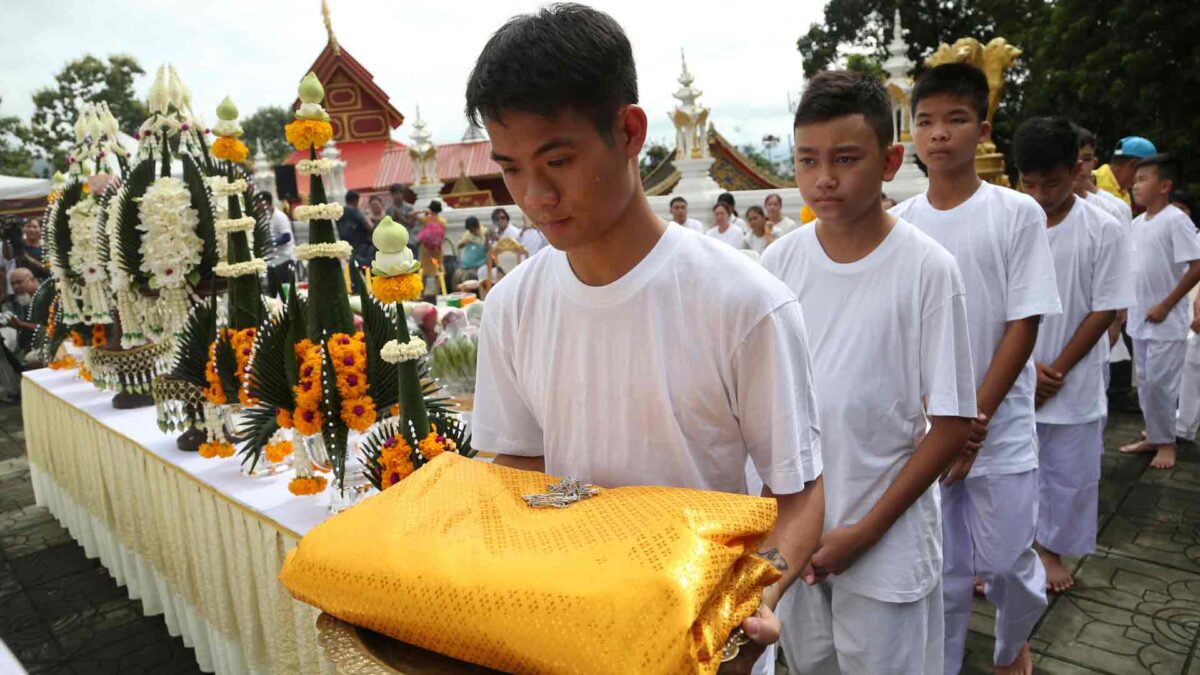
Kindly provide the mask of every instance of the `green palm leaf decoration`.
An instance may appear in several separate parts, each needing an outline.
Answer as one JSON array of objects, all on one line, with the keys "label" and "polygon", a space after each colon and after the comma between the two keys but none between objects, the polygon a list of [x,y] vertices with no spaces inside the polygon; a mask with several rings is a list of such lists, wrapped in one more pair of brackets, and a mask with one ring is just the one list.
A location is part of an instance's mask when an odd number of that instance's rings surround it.
[{"label": "green palm leaf decoration", "polygon": [[140,249],[141,238],[137,228],[140,221],[138,209],[138,200],[144,195],[155,178],[154,173],[154,161],[147,159],[135,166],[129,174],[129,180],[119,193],[116,229],[116,247],[119,268],[130,278],[134,285],[146,285],[147,279],[141,270],[142,256]]},{"label": "green palm leaf decoration", "polygon": [[181,158],[183,167],[183,179],[191,196],[191,207],[196,210],[198,217],[196,233],[203,242],[200,262],[194,271],[198,279],[211,278],[214,267],[218,261],[218,251],[216,243],[215,216],[205,180],[205,175],[198,166],[195,159],[189,154],[183,154]]}]

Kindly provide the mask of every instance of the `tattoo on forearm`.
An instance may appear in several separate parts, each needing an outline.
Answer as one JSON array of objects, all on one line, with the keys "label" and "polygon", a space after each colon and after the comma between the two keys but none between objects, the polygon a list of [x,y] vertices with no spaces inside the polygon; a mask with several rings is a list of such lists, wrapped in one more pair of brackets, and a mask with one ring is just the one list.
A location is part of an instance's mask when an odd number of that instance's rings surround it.
[{"label": "tattoo on forearm", "polygon": [[788,562],[776,547],[766,551],[761,551],[757,554],[766,560],[780,572],[786,572],[788,569]]}]

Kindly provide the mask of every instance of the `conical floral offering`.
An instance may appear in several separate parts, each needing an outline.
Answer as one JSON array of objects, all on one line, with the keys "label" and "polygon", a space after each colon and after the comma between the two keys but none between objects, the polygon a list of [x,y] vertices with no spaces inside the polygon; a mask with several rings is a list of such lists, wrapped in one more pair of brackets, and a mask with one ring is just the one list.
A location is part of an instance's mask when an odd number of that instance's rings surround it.
[{"label": "conical floral offering", "polygon": [[411,251],[408,247],[409,236],[406,228],[392,220],[388,215],[375,227],[372,237],[377,250],[372,266],[371,290],[376,299],[384,303],[394,303],[414,300],[419,297],[423,289],[423,282],[420,275],[420,263],[414,259]]},{"label": "conical floral offering", "polygon": [[213,157],[239,164],[245,162],[248,155],[248,149],[240,139],[243,134],[243,130],[237,121],[238,109],[230,98],[226,96],[217,109],[218,122],[213,129],[213,133],[217,137],[212,146],[211,151]]}]

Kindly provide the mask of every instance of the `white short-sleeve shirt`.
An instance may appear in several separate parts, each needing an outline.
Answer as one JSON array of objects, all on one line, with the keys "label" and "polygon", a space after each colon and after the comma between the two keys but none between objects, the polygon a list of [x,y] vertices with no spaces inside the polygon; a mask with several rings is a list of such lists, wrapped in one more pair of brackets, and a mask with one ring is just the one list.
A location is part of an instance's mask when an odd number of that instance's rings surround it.
[{"label": "white short-sleeve shirt", "polygon": [[539,251],[543,247],[549,245],[543,234],[536,227],[529,227],[522,230],[516,240],[526,249],[527,253],[531,256]]},{"label": "white short-sleeve shirt", "polygon": [[[1131,243],[1126,229],[1112,216],[1084,200],[1076,198],[1071,210],[1061,222],[1048,230],[1048,239],[1054,260],[1059,296],[1063,306],[1063,314],[1047,316],[1041,323],[1034,353],[1035,362],[1049,365],[1059,356],[1089,313],[1128,308],[1133,301],[1132,262]],[[1107,336],[1102,336],[1093,348],[1067,373],[1063,386],[1057,394],[1037,409],[1036,418],[1040,424],[1078,424],[1101,419],[1108,412],[1102,370],[1108,354]]]},{"label": "white short-sleeve shirt", "polygon": [[1128,232],[1131,226],[1133,217],[1131,207],[1119,198],[1103,190],[1087,193],[1086,199],[1089,204],[1096,206],[1115,218]]},{"label": "white short-sleeve shirt", "polygon": [[1132,232],[1136,297],[1129,309],[1126,331],[1131,338],[1147,340],[1186,340],[1188,335],[1190,310],[1186,301],[1177,302],[1164,321],[1158,324],[1148,323],[1145,317],[1150,308],[1164,300],[1179,283],[1186,272],[1191,261],[1200,260],[1200,241],[1194,224],[1185,213],[1173,205],[1169,205],[1151,218],[1145,212],[1133,221]]},{"label": "white short-sleeve shirt", "polygon": [[716,226],[709,228],[706,233],[707,236],[718,240],[736,249],[742,249],[744,246],[744,230],[736,224],[730,224],[727,229],[723,232]]},{"label": "white short-sleeve shirt", "polygon": [[[973,418],[977,412],[962,278],[949,252],[901,218],[875,250],[855,263],[839,264],[828,258],[817,236],[818,227],[805,227],[779,239],[766,250],[761,263],[798,295],[809,337],[814,379],[819,394],[823,452],[826,529],[853,524],[863,518],[890,487],[927,432],[927,415]],[[941,539],[942,531],[938,488],[932,484],[883,536],[845,572],[830,579],[854,593],[886,602],[913,602],[935,589],[942,570]]]},{"label": "white short-sleeve shirt", "polygon": [[549,247],[516,268],[487,298],[480,333],[472,444],[484,451],[544,458],[548,474],[570,476],[604,486],[661,485],[744,493],[747,456],[772,490],[781,495],[800,491],[821,472],[819,429],[805,331],[799,304],[785,286],[739,252],[683,227],[668,227],[649,254],[621,279],[602,287],[586,286],[574,275],[565,253]]},{"label": "white short-sleeve shirt", "polygon": [[[949,210],[935,209],[923,192],[892,208],[892,213],[909,221],[947,249],[955,258],[964,281],[976,390],[985,377],[1008,322],[1033,316],[1059,314],[1061,310],[1043,210],[1030,196],[984,182],[968,200]],[[988,423],[988,436],[971,470],[971,476],[1021,473],[1037,467],[1034,395],[1037,379],[1031,357]]]}]

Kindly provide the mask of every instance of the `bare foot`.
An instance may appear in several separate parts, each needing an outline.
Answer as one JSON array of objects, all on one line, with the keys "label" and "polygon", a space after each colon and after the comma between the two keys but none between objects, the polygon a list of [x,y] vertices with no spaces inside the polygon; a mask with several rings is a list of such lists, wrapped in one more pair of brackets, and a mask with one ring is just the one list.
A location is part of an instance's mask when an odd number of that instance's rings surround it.
[{"label": "bare foot", "polygon": [[1062,593],[1073,586],[1074,580],[1069,570],[1064,565],[1060,556],[1039,546],[1038,553],[1045,569],[1047,580],[1046,587],[1048,592]]},{"label": "bare foot", "polygon": [[1155,450],[1156,446],[1148,443],[1145,439],[1141,441],[1121,446],[1118,451],[1125,454],[1134,454],[1151,452]]},{"label": "bare foot", "polygon": [[1176,446],[1173,444],[1166,444],[1158,446],[1156,455],[1151,461],[1151,467],[1159,469],[1169,469],[1174,467],[1176,462]]},{"label": "bare foot", "polygon": [[1032,675],[1033,671],[1032,664],[1031,652],[1028,642],[1022,648],[1016,659],[1010,664],[1006,666],[995,666],[994,671],[996,675]]}]

